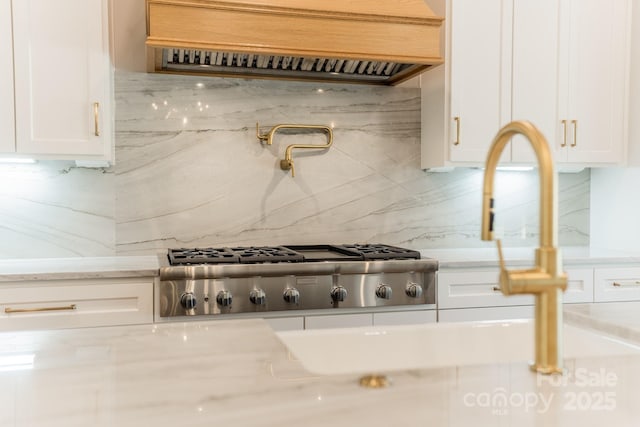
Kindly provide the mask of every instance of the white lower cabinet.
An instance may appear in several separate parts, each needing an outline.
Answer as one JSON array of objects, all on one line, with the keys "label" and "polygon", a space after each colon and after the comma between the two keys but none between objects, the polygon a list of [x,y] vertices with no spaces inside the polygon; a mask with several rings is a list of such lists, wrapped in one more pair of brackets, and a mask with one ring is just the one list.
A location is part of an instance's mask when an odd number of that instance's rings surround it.
[{"label": "white lower cabinet", "polygon": [[304,317],[286,317],[282,318],[266,318],[264,319],[274,331],[281,331],[300,330],[304,330]]},{"label": "white lower cabinet", "polygon": [[153,286],[154,278],[133,278],[128,279],[68,280],[21,282],[12,282],[0,284],[0,331],[50,329],[121,325],[153,323]]},{"label": "white lower cabinet", "polygon": [[487,270],[479,270],[439,272],[437,276],[437,287],[438,309],[444,309],[482,307],[495,307],[517,305],[533,305],[534,297],[530,295],[524,295],[506,296],[501,293],[498,281],[499,273],[498,268]]},{"label": "white lower cabinet", "polygon": [[565,270],[568,278],[567,288],[564,294],[563,299],[564,303],[590,303],[594,302],[594,268],[574,268]]},{"label": "white lower cabinet", "polygon": [[[535,300],[534,295],[516,295],[506,296],[502,294],[498,281],[499,277],[499,269],[463,269],[448,271],[440,271],[437,276],[438,302],[438,321],[463,321],[513,319],[531,316],[526,313],[533,308]],[[565,269],[568,279],[568,285],[563,298],[564,303],[590,303],[594,301],[594,268],[589,267]]]},{"label": "white lower cabinet", "polygon": [[352,313],[323,315],[300,317],[266,318],[264,319],[274,331],[301,330],[308,329],[342,328],[372,326],[405,325],[433,323],[437,322],[437,311],[434,309],[426,310],[401,310],[388,312],[362,313]]},{"label": "white lower cabinet", "polygon": [[438,310],[438,322],[454,322],[477,321],[512,320],[515,319],[531,319],[534,315],[534,306],[509,306],[507,307],[492,307]]},{"label": "white lower cabinet", "polygon": [[437,322],[437,314],[436,310],[422,310],[418,311],[403,311],[391,312],[373,313],[373,325],[376,326],[399,325],[424,324]]},{"label": "white lower cabinet", "polygon": [[595,298],[595,302],[603,302],[626,301],[640,300],[640,267],[616,267],[614,268],[596,268],[594,274],[595,290],[594,294]]},{"label": "white lower cabinet", "polygon": [[359,313],[357,314],[345,314],[331,315],[311,316],[305,317],[305,329],[341,328],[371,326],[373,323],[373,313]]}]

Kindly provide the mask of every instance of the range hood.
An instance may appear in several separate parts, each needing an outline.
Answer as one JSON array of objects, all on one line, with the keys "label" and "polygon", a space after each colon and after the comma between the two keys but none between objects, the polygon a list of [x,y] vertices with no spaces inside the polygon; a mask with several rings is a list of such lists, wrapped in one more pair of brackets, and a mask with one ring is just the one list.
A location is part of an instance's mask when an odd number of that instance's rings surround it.
[{"label": "range hood", "polygon": [[379,84],[396,84],[442,62],[440,35],[443,18],[436,16],[423,0],[197,0],[146,0],[147,14],[148,71],[157,72],[224,76],[277,78]]}]

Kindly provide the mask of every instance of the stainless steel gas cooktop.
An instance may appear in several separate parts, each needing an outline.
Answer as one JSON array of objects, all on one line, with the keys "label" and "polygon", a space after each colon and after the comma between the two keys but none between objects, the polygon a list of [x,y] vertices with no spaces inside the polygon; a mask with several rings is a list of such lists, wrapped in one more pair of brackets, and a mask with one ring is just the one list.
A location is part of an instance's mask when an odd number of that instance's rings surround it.
[{"label": "stainless steel gas cooktop", "polygon": [[422,259],[418,251],[380,244],[346,244],[338,245],[312,245],[182,248],[169,250],[160,272],[159,317],[225,315],[223,314],[277,312],[282,315],[300,310],[313,310],[430,304],[435,304],[435,273],[438,267],[437,260]]}]

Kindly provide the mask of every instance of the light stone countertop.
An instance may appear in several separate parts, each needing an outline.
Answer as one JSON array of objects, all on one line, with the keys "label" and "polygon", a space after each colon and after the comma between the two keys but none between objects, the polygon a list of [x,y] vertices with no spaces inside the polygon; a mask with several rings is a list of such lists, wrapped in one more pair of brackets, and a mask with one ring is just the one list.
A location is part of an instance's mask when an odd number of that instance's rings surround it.
[{"label": "light stone countertop", "polygon": [[[487,242],[487,248],[424,249],[420,251],[422,256],[437,259],[441,268],[483,268],[498,267],[498,254],[495,242]],[[564,266],[581,265],[596,265],[601,264],[614,265],[633,265],[640,266],[640,253],[608,249],[577,246],[578,247],[559,247]],[[507,267],[514,265],[533,265],[535,257],[535,247],[520,247],[506,248],[502,247]]]},{"label": "light stone countertop", "polygon": [[619,337],[625,340],[640,344],[640,301],[628,301],[624,302],[604,302],[593,304],[566,304],[563,309],[564,319],[573,324],[585,327]]},{"label": "light stone countertop", "polygon": [[[0,282],[36,280],[79,279],[158,276],[160,267],[158,256],[143,256],[85,257],[57,258],[9,259],[0,260]],[[453,268],[492,268],[498,266],[497,251],[491,244],[486,248],[465,248],[434,250],[435,249],[420,250],[422,256],[438,260],[440,269]],[[561,248],[564,265],[589,265],[608,264],[640,266],[640,253],[634,253],[585,247],[568,247]],[[535,248],[504,248],[504,254],[508,266],[533,265]]]},{"label": "light stone countertop", "polygon": [[86,257],[52,258],[14,259],[0,260],[0,282],[13,281],[44,280],[83,279],[129,277],[151,277],[159,275],[159,265],[157,256],[121,256],[117,257]]},{"label": "light stone countertop", "polygon": [[[523,363],[517,363],[394,372],[391,387],[375,390],[361,388],[355,375],[315,376],[307,372],[295,361],[268,326],[262,320],[234,320],[50,331],[0,333],[0,425],[14,427],[83,426],[212,426],[391,426],[518,426],[637,426],[639,418],[640,356],[566,360],[568,374],[563,377],[538,377]],[[325,356],[332,357],[330,347]]]}]

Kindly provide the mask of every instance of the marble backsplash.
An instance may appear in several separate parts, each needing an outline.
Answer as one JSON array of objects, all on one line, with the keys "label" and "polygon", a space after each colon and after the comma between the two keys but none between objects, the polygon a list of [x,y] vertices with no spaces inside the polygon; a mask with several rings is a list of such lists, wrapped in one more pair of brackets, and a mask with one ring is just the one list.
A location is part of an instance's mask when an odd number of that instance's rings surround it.
[{"label": "marble backsplash", "polygon": [[[420,170],[420,89],[209,78],[118,72],[116,76],[116,165],[106,170],[81,169],[50,161],[23,167],[22,174],[32,175],[29,185],[3,186],[0,192],[0,258],[152,254],[170,247],[363,242],[379,242],[413,248],[485,247],[488,243],[479,241],[482,170],[458,169],[444,174]],[[538,244],[538,179],[535,172],[499,172],[496,181],[497,229],[509,246],[530,246]],[[559,243],[564,246],[589,245],[589,201],[590,171],[559,175]],[[296,178],[278,167],[286,146],[295,143],[324,144],[323,134],[278,133],[272,146],[261,144],[256,137],[256,121],[264,131],[279,123],[325,124],[334,127],[334,145],[328,150],[294,150]],[[16,173],[17,167],[0,166],[0,175]],[[27,251],[38,247],[37,255]]]}]

